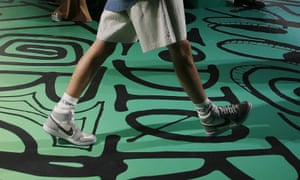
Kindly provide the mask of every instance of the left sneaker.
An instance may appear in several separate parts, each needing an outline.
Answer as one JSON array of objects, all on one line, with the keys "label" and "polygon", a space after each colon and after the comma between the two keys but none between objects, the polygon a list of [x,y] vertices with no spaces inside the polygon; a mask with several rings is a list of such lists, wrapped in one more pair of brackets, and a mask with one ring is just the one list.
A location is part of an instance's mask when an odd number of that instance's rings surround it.
[{"label": "left sneaker", "polygon": [[48,133],[54,136],[64,139],[69,142],[73,144],[81,146],[94,144],[96,142],[96,138],[93,134],[89,134],[82,131],[78,128],[75,122],[74,116],[74,112],[75,111],[71,110],[62,109],[55,107],[54,109],[49,116],[43,126],[43,129]]}]

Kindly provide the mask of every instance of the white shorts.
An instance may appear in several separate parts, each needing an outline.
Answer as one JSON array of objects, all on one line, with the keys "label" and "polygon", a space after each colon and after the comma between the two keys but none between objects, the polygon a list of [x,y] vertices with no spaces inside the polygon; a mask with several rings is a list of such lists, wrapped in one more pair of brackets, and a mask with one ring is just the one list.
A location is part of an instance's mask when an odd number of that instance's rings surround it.
[{"label": "white shorts", "polygon": [[134,6],[127,10],[118,13],[104,10],[101,16],[98,29],[97,38],[109,42],[113,42],[130,43],[138,41],[140,42],[143,52],[145,52],[172,44],[179,41],[186,39],[186,26],[183,0],[139,0]]}]

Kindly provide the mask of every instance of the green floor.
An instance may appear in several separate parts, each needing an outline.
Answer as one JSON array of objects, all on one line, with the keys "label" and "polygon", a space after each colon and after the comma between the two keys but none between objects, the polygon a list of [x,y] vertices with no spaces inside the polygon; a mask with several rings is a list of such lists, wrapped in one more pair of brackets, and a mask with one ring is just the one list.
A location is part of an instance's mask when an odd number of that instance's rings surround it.
[{"label": "green floor", "polygon": [[222,0],[210,1],[199,1],[199,9],[186,9],[188,21],[188,37],[193,47],[194,58],[208,95],[216,104],[221,105],[247,100],[253,102],[253,110],[247,121],[239,128],[215,138],[208,138],[200,124],[192,104],[180,87],[165,49],[156,50],[145,54],[141,52],[139,44],[127,45],[119,45],[112,57],[100,68],[96,78],[82,96],[81,102],[76,110],[76,122],[84,131],[96,134],[98,140],[95,145],[80,147],[69,144],[62,140],[54,138],[44,132],[42,126],[49,113],[64,91],[77,60],[84,53],[95,38],[97,22],[83,24],[66,21],[57,23],[52,22],[49,15],[54,8],[37,0],[0,0],[0,180],[63,180],[72,179],[84,180],[107,179],[196,179],[222,180],[226,179],[295,180],[300,178],[300,39],[300,0],[265,0],[267,7],[261,10],[242,8],[236,8]]}]

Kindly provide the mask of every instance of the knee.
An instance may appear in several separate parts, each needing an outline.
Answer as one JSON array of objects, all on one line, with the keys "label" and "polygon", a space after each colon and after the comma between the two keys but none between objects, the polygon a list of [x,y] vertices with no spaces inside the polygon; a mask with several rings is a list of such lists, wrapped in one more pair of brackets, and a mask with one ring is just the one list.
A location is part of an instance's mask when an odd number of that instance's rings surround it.
[{"label": "knee", "polygon": [[101,41],[103,40],[96,39],[98,40],[94,41],[93,45],[91,46],[91,50],[92,48],[94,52],[95,51],[97,55],[95,55],[99,57],[105,58],[109,56],[114,52],[116,45],[116,43]]},{"label": "knee", "polygon": [[177,42],[168,46],[169,51],[171,55],[171,56],[175,57],[173,56],[180,57],[188,57],[192,55],[191,46],[188,40],[183,40],[178,42]]}]

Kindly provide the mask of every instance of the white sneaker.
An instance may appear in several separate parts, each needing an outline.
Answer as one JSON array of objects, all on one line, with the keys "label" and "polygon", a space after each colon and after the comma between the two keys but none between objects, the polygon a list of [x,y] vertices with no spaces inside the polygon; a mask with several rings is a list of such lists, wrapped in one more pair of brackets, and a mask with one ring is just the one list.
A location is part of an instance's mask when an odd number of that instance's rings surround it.
[{"label": "white sneaker", "polygon": [[200,119],[202,125],[205,129],[208,136],[215,136],[224,132],[228,130],[233,129],[241,125],[246,119],[248,115],[252,108],[252,104],[248,102],[241,102],[243,103],[226,106],[217,106],[212,104],[211,103],[209,108],[208,113],[204,115],[198,110],[198,115]]},{"label": "white sneaker", "polygon": [[66,140],[67,141],[76,145],[80,145],[80,146],[93,144],[96,142],[96,138],[94,135],[83,132],[77,127],[75,122],[74,115],[74,111],[72,110],[68,110],[60,109],[55,107],[54,109],[49,116],[43,126],[43,129],[48,133],[52,135]]}]

